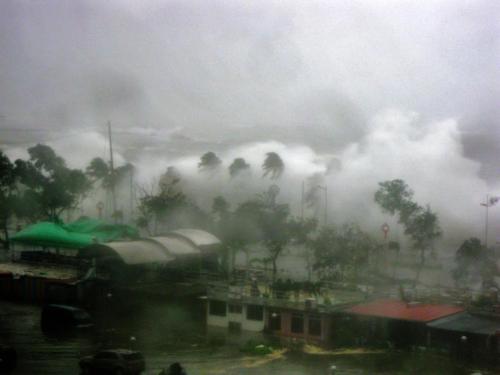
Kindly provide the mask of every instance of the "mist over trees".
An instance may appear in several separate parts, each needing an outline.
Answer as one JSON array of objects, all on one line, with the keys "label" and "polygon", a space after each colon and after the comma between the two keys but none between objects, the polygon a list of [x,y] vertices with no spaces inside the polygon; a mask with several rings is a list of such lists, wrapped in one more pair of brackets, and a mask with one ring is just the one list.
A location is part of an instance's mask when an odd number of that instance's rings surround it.
[{"label": "mist over trees", "polygon": [[[400,251],[400,244],[393,241],[383,245],[355,222],[324,226],[319,226],[315,211],[299,218],[292,215],[289,202],[282,202],[279,185],[271,185],[259,194],[249,193],[247,197],[238,201],[220,192],[214,193],[211,209],[205,210],[196,204],[198,196],[189,189],[190,180],[183,180],[181,171],[170,165],[156,182],[148,186],[136,186],[139,195],[134,205],[136,212],[131,219],[149,235],[158,235],[182,227],[200,228],[213,232],[223,241],[225,268],[234,270],[236,254],[244,252],[248,266],[252,261],[270,270],[274,281],[277,277],[279,259],[291,245],[300,245],[308,276],[334,281],[354,280],[366,276],[359,272],[370,265],[370,258],[379,256],[384,248]],[[0,223],[4,246],[8,246],[9,225],[13,216],[30,223],[39,220],[59,221],[63,212],[77,209],[92,190],[108,191],[113,184],[120,185],[134,169],[129,162],[112,171],[108,163],[100,157],[92,159],[85,171],[67,167],[66,162],[48,146],[39,144],[28,149],[29,159],[12,161],[0,150]],[[428,206],[422,206],[414,200],[414,193],[402,179],[379,182],[373,198],[383,211],[395,216],[404,229],[404,233],[411,241],[411,246],[418,254],[420,259],[415,280],[417,282],[428,255],[434,251],[435,242],[442,235],[437,214]],[[466,285],[474,280],[481,280],[482,284],[490,282],[496,274],[496,267],[492,258],[477,238],[469,238],[456,251],[456,267],[452,273],[457,285]],[[303,204],[322,205],[317,189],[322,180],[322,175],[314,172],[308,179]],[[263,168],[268,177],[276,180],[284,170],[284,164],[277,153],[266,153]],[[219,169],[222,163],[215,153],[207,152],[202,156],[198,165],[199,171],[212,172]],[[250,169],[251,165],[242,158],[235,158],[227,170],[229,180]],[[259,246],[265,253],[251,253],[255,246]]]}]

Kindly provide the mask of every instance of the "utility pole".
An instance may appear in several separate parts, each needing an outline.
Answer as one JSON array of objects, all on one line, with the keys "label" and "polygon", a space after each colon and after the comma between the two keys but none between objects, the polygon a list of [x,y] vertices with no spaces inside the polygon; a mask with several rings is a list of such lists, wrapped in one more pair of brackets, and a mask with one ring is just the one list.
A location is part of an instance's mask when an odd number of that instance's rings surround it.
[{"label": "utility pole", "polygon": [[130,217],[130,223],[134,222],[133,221],[134,202],[134,195],[133,176],[134,172],[132,168],[131,168],[129,173],[130,175]]},{"label": "utility pole", "polygon": [[489,205],[490,207],[489,201],[489,197],[490,196],[486,195],[485,218],[485,247],[487,250],[488,246],[488,230],[489,222],[488,224],[489,218]]},{"label": "utility pole", "polygon": [[301,199],[301,216],[302,222],[304,219],[304,208],[305,190],[305,181],[302,181]]},{"label": "utility pole", "polygon": [[500,196],[494,196],[490,197],[489,195],[486,195],[486,199],[485,203],[480,203],[481,206],[485,207],[485,228],[484,232],[485,232],[484,236],[485,236],[484,240],[485,246],[487,249],[488,243],[488,237],[489,217],[489,207],[491,207],[498,203],[500,200]]},{"label": "utility pole", "polygon": [[109,120],[107,124],[108,126],[109,147],[110,151],[110,163],[111,179],[111,183],[112,205],[112,210],[113,208],[112,217],[113,217],[115,222],[116,222],[116,205],[115,184],[115,178],[114,163],[113,154],[112,139],[111,124]]}]

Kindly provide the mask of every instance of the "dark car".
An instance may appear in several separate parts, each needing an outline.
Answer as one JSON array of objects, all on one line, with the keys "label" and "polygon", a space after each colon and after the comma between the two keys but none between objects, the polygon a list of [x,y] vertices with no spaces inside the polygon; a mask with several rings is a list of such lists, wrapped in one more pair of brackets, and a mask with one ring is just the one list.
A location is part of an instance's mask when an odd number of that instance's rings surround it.
[{"label": "dark car", "polygon": [[47,330],[65,331],[73,329],[88,328],[93,326],[92,320],[89,314],[85,310],[75,307],[67,305],[50,304],[44,307],[42,311],[41,320],[42,329]]},{"label": "dark car", "polygon": [[79,364],[82,372],[82,374],[111,374],[115,375],[132,374],[139,374],[145,370],[145,362],[144,358],[140,352],[124,349],[114,349],[112,350],[103,350],[92,356],[85,357],[81,359]]},{"label": "dark car", "polygon": [[17,353],[15,349],[11,346],[5,345],[0,344],[0,374],[7,373],[14,370],[16,366],[17,362]]}]

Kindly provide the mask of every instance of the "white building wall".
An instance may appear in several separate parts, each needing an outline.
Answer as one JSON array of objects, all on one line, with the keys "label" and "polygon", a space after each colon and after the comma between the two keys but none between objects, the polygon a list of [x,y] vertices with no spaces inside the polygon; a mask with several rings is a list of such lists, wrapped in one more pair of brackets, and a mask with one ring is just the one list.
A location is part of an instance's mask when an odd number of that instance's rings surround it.
[{"label": "white building wall", "polygon": [[210,326],[227,328],[230,322],[241,323],[241,329],[246,331],[259,332],[263,331],[265,324],[265,310],[263,314],[263,319],[260,321],[246,319],[247,313],[247,306],[243,305],[242,309],[242,313],[229,313],[229,305],[227,302],[226,307],[226,316],[211,315],[210,310],[208,306],[206,311],[207,315],[207,325]]},{"label": "white building wall", "polygon": [[225,317],[217,316],[208,314],[207,317],[207,324],[210,326],[221,327],[226,328],[228,327],[228,323],[229,321],[227,316]]}]

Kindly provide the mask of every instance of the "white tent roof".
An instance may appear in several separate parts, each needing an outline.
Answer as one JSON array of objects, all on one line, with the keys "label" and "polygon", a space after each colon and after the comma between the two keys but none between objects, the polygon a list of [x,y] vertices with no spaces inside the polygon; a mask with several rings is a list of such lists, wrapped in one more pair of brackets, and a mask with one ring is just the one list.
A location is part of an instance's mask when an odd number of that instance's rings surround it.
[{"label": "white tent roof", "polygon": [[219,239],[212,234],[208,232],[202,230],[196,229],[176,229],[168,234],[173,234],[184,238],[190,241],[197,246],[206,246],[217,245],[221,243]]},{"label": "white tent roof", "polygon": [[144,240],[137,241],[124,241],[110,242],[99,246],[104,246],[112,249],[122,259],[124,263],[131,265],[151,263],[167,263],[175,259],[174,257],[166,252],[162,246],[152,241]]},{"label": "white tent roof", "polygon": [[168,253],[175,257],[177,256],[190,255],[200,255],[200,250],[195,246],[191,243],[181,238],[162,236],[157,237],[150,237],[149,240],[153,241],[159,244],[165,248]]}]

